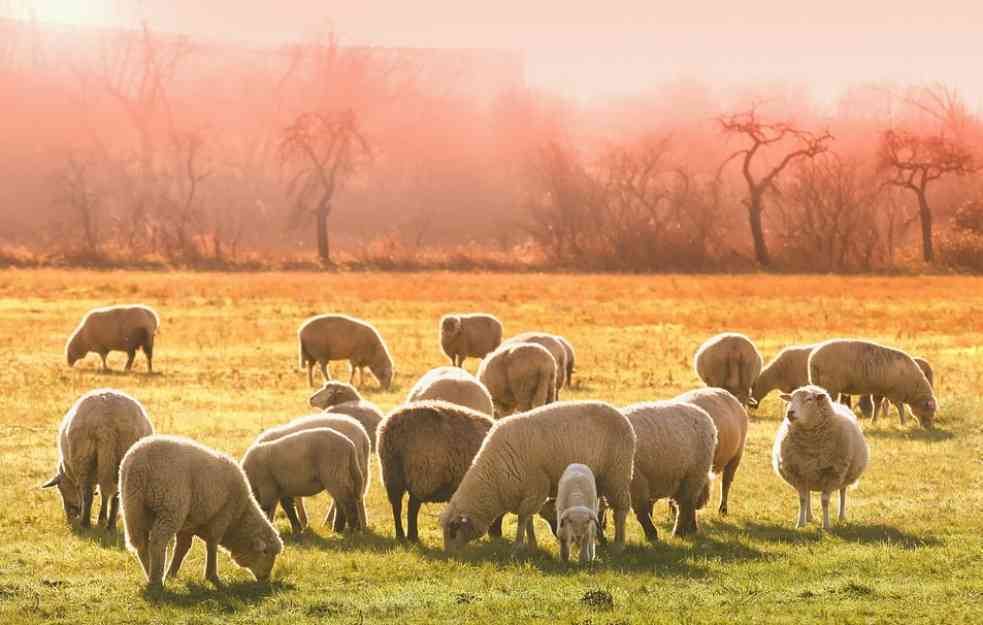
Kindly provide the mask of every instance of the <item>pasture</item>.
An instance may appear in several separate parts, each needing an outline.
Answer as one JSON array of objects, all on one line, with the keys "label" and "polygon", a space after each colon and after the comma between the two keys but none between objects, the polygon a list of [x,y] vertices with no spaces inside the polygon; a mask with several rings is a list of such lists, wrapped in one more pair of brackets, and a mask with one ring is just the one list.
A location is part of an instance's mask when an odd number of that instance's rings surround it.
[{"label": "pasture", "polygon": [[[960,623],[983,622],[983,280],[957,277],[907,278],[749,275],[730,277],[414,274],[202,274],[37,270],[0,273],[0,623],[90,624],[141,623],[594,623]],[[619,556],[599,548],[599,560],[589,570],[561,563],[547,525],[537,519],[540,551],[514,559],[507,542],[484,538],[453,558],[444,555],[436,517],[442,506],[427,504],[421,514],[421,547],[394,541],[391,514],[374,464],[368,503],[370,531],[354,537],[334,535],[320,523],[328,504],[325,494],[308,502],[313,528],[295,537],[282,513],[275,521],[286,542],[269,585],[256,583],[223,552],[218,571],[229,587],[218,592],[203,579],[204,543],[196,542],[179,576],[159,599],[144,594],[145,579],[121,534],[68,528],[57,493],[36,488],[55,470],[57,426],[78,395],[101,385],[124,389],[144,403],[158,432],[185,435],[239,457],[260,430],[309,412],[306,374],[297,367],[296,326],[311,314],[338,311],[370,320],[380,329],[397,361],[393,389],[383,394],[372,379],[362,393],[387,410],[398,404],[416,378],[431,367],[446,364],[436,339],[438,317],[448,311],[489,311],[504,321],[506,336],[534,328],[561,334],[573,341],[579,357],[574,385],[562,399],[597,398],[618,405],[669,397],[697,385],[691,355],[706,337],[726,329],[748,333],[768,361],[784,345],[839,336],[866,336],[931,360],[941,407],[935,432],[898,424],[897,416],[864,425],[872,459],[859,487],[850,492],[850,519],[827,534],[816,525],[795,530],[796,494],[771,471],[771,446],[780,418],[780,402],[773,392],[753,416],[746,453],[731,493],[729,517],[716,514],[719,484],[700,516],[702,531],[695,539],[672,539],[664,502],[655,507],[660,542],[646,545],[637,522],[629,516],[628,550]],[[162,315],[152,376],[140,354],[132,373],[120,373],[126,355],[111,354],[112,373],[100,373],[95,353],[71,369],[65,363],[63,342],[86,310],[124,301],[150,304]],[[334,374],[347,379],[347,365],[334,363]],[[514,534],[514,515],[504,526],[510,539]]]}]

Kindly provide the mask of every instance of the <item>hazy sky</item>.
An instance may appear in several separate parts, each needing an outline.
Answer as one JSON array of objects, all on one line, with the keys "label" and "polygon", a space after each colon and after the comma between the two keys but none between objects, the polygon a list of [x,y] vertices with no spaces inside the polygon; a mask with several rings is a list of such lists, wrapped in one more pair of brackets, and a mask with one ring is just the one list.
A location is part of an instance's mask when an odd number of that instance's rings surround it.
[{"label": "hazy sky", "polygon": [[753,80],[790,79],[812,85],[817,96],[827,96],[847,83],[867,80],[944,81],[962,90],[975,108],[983,99],[983,2],[969,0],[903,1],[867,0],[808,2],[800,0],[746,0],[742,2],[671,2],[609,0],[584,3],[532,0],[497,0],[493,2],[422,0],[392,2],[307,0],[0,0],[0,6],[30,3],[41,18],[93,24],[133,22],[144,16],[160,29],[224,39],[268,43],[309,36],[334,28],[345,42],[432,47],[486,47],[519,49],[526,53],[529,82],[581,96],[629,92],[674,77],[690,77],[737,83]]}]

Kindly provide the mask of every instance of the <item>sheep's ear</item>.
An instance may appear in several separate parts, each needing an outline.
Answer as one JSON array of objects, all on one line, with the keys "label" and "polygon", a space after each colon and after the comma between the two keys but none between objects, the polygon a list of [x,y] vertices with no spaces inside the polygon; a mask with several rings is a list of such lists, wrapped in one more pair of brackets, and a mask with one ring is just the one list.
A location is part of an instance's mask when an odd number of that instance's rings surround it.
[{"label": "sheep's ear", "polygon": [[792,400],[792,395],[787,393],[781,393],[780,396],[781,399],[787,402],[791,402]]},{"label": "sheep's ear", "polygon": [[50,488],[56,486],[61,483],[62,479],[62,474],[58,473],[46,482],[40,486],[41,489],[45,489]]}]

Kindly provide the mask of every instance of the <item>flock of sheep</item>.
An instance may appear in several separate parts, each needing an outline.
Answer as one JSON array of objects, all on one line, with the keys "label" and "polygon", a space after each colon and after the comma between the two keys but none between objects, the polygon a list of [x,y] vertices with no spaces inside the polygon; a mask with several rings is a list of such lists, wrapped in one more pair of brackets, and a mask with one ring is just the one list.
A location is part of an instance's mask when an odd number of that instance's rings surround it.
[{"label": "flock of sheep", "polygon": [[[596,542],[605,543],[606,510],[613,512],[615,553],[624,547],[627,514],[631,509],[650,541],[658,539],[651,512],[657,499],[668,499],[675,518],[674,535],[698,532],[698,511],[709,502],[711,480],[721,475],[720,514],[728,514],[728,494],[743,455],[749,420],[747,410],[777,388],[788,405],[772,451],[773,469],[799,494],[798,528],[811,521],[810,492],[821,492],[823,527],[829,529],[829,498],[839,492],[839,519],[845,518],[847,488],[858,481],[868,462],[868,447],[848,402],[857,394],[875,417],[883,401],[893,402],[904,421],[907,405],[923,426],[930,429],[937,408],[929,363],[873,342],[841,339],[784,349],[767,367],[751,340],[731,332],[708,339],[695,353],[694,369],[707,386],[670,399],[617,408],[600,401],[557,401],[575,371],[574,347],[560,336],[531,331],[502,341],[502,324],[489,314],[445,315],[438,328],[441,347],[453,365],[430,370],[412,387],[404,404],[385,415],[352,385],[357,371],[362,383],[366,367],[385,389],[391,384],[395,365],[385,342],[372,324],[339,314],[311,318],[299,328],[299,359],[314,387],[313,366],[320,367],[325,384],[310,397],[310,405],[323,411],[262,432],[240,461],[189,439],[157,434],[140,402],[120,391],[99,388],[82,396],[65,415],[59,431],[57,473],[43,486],[59,488],[68,520],[89,526],[96,484],[102,500],[98,522],[113,530],[121,503],[127,544],[138,556],[151,588],[162,588],[169,544],[176,539],[166,576],[176,576],[195,535],[207,544],[206,578],[218,586],[217,551],[220,546],[259,580],[267,579],[283,544],[271,521],[279,505],[297,532],[309,522],[302,499],[325,491],[334,499],[325,521],[338,531],[366,528],[364,498],[369,486],[373,451],[377,456],[398,539],[419,540],[418,511],[425,502],[448,502],[440,517],[445,549],[451,551],[486,534],[501,537],[504,514],[518,514],[515,549],[537,546],[533,517],[541,514],[558,538],[564,561],[576,547],[581,563],[593,560]],[[158,316],[146,306],[116,306],[90,311],[66,343],[68,365],[94,351],[105,365],[109,351],[126,351],[128,370],[142,347],[150,370]],[[348,359],[352,372],[348,383],[330,380],[329,363]],[[462,368],[469,357],[482,358],[475,377]],[[402,501],[408,494],[407,527],[403,528]]]}]

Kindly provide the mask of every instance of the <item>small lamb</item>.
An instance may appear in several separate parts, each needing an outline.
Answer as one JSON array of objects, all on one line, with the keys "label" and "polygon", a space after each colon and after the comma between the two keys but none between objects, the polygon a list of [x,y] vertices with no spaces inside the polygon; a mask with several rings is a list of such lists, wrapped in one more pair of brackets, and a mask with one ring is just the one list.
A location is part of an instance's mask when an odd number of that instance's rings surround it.
[{"label": "small lamb", "polygon": [[596,536],[599,526],[598,513],[599,503],[594,475],[590,468],[582,464],[575,463],[569,465],[562,474],[557,487],[556,510],[558,521],[557,537],[560,544],[560,557],[565,562],[569,561],[571,543],[579,548],[579,563],[588,563],[594,560]]}]

